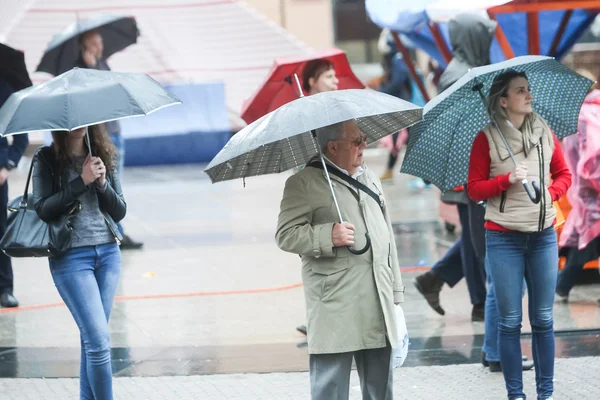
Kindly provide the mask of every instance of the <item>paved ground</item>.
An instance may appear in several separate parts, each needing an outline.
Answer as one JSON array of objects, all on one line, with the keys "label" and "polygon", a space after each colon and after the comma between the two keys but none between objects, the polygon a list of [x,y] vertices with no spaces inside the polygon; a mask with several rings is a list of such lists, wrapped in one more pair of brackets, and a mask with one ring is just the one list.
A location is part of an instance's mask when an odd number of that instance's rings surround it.
[{"label": "paved ground", "polygon": [[[168,399],[197,400],[260,400],[309,399],[309,384],[308,373],[273,373],[269,374],[241,374],[143,378],[115,378],[114,383],[115,400],[161,400]],[[477,364],[455,366],[402,368],[394,372],[394,393],[396,399],[425,400],[484,400],[505,399],[502,374],[491,373]],[[574,359],[560,359],[556,361],[555,400],[597,400],[600,396],[600,356]],[[3,400],[57,400],[78,399],[78,379],[0,379],[0,391]],[[534,371],[524,372],[525,391],[529,398],[535,399]],[[354,370],[351,382],[350,399],[361,399],[358,377]]]}]

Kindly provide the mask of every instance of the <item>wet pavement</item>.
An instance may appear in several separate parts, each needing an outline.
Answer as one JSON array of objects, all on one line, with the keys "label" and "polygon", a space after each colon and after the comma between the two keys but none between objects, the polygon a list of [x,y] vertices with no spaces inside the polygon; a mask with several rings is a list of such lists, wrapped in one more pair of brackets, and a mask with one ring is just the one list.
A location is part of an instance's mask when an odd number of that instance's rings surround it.
[{"label": "wet pavement", "polygon": [[[244,374],[147,377],[115,378],[113,383],[116,400],[163,400],[167,399],[190,400],[221,400],[225,399],[246,400],[308,400],[310,396],[308,373],[296,373]],[[394,370],[394,398],[416,400],[480,400],[505,399],[503,378],[501,373],[491,373],[480,365],[464,365],[415,367]],[[600,392],[600,382],[598,378],[599,357],[587,357],[570,359],[557,359],[555,369],[556,374],[554,398],[562,400],[597,400]],[[0,379],[0,392],[3,400],[78,400],[79,382],[75,379]],[[530,399],[535,399],[535,388],[534,371],[524,372],[524,390]],[[350,400],[358,400],[362,398],[357,374],[353,371],[350,382]]]},{"label": "wet pavement", "polygon": [[[246,179],[246,188],[240,180],[212,185],[200,166],[127,168],[123,182],[129,210],[124,225],[129,236],[145,242],[143,250],[123,252],[123,271],[110,324],[115,376],[137,377],[258,372],[295,372],[309,369],[304,336],[294,330],[305,321],[299,257],[279,251],[274,242],[275,226],[284,183],[289,173]],[[436,189],[420,190],[408,188],[409,177],[397,175],[394,182],[385,185],[386,196],[391,205],[400,261],[407,290],[404,306],[411,342],[411,352],[406,367],[476,363],[479,359],[484,324],[470,321],[471,307],[464,282],[442,290],[442,302],[447,314],[442,317],[432,311],[410,282],[442,256],[457,237],[442,228],[439,216],[439,194]],[[61,378],[78,376],[79,336],[76,326],[53,286],[46,259],[14,259],[15,293],[21,304],[20,309],[0,309],[0,377],[39,378]],[[569,305],[555,305],[555,328],[560,332],[557,338],[557,358],[600,356],[600,309],[594,302],[600,295],[600,283],[575,287]],[[379,172],[383,170],[386,154],[375,149],[366,156],[369,166]],[[10,196],[19,194],[24,184],[24,172],[20,171],[10,178]],[[530,339],[524,334],[523,353],[530,355]],[[302,377],[302,393],[306,392],[308,381]],[[531,332],[525,316],[523,332]],[[600,370],[600,362],[594,359],[596,371]]]}]

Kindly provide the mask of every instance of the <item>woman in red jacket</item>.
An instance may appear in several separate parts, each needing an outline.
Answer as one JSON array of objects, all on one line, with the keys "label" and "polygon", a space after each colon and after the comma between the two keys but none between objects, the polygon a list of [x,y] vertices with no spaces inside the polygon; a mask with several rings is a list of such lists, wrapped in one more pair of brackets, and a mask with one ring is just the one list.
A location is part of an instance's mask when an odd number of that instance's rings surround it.
[{"label": "woman in red jacket", "polygon": [[[525,277],[529,298],[529,313],[533,340],[532,349],[535,367],[538,400],[552,399],[553,390],[554,360],[553,302],[557,276],[558,252],[556,236],[553,226],[556,214],[552,203],[563,195],[571,184],[571,177],[558,141],[546,123],[532,108],[533,97],[525,74],[510,69],[496,77],[491,87],[488,102],[489,111],[503,134],[517,162],[515,166],[503,141],[494,124],[490,124],[479,133],[473,144],[470,161],[468,184],[468,194],[475,201],[487,200],[486,216],[486,267],[492,278],[499,315],[498,323],[500,360],[508,394],[510,400],[526,399],[523,392],[520,336],[522,317],[522,284]],[[530,200],[521,183],[523,179],[539,182],[542,200],[536,205]]]}]

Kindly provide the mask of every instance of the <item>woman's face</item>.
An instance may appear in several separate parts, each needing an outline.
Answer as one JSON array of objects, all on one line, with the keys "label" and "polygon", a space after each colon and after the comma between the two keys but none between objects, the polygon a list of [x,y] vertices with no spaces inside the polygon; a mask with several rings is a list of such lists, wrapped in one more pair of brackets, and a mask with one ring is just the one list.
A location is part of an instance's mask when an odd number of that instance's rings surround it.
[{"label": "woman's face", "polygon": [[79,128],[75,130],[68,132],[68,137],[72,139],[79,139],[84,137],[86,132],[85,127],[83,128]]},{"label": "woman's face", "polygon": [[332,68],[320,74],[317,79],[311,78],[309,79],[309,83],[311,87],[311,94],[315,94],[317,93],[337,90],[339,81],[336,76],[335,70]]},{"label": "woman's face", "polygon": [[511,80],[508,87],[506,97],[500,97],[500,104],[508,113],[525,115],[530,113],[533,111],[532,106],[532,102],[533,98],[529,84],[527,79],[522,77],[518,77]]}]

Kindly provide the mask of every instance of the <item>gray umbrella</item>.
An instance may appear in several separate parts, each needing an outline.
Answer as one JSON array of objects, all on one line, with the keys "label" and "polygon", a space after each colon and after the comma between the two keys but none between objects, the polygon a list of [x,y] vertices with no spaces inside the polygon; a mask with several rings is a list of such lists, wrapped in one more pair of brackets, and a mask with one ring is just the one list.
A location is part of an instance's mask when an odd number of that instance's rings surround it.
[{"label": "gray umbrella", "polygon": [[[343,219],[317,138],[316,129],[354,119],[362,132],[367,135],[368,141],[375,141],[414,124],[422,119],[422,108],[392,96],[371,90],[351,89],[321,93],[297,99],[262,117],[237,133],[216,156],[207,167],[205,171],[213,183],[233,179],[281,172],[304,164],[319,154],[341,224]],[[361,250],[348,249],[354,254],[362,254],[370,248],[370,240],[367,232],[367,245]]]},{"label": "gray umbrella", "polygon": [[213,159],[205,170],[212,182],[216,182],[282,172],[305,164],[320,152],[314,135],[316,129],[349,120],[355,119],[362,132],[367,135],[370,143],[414,124],[422,119],[422,108],[392,96],[371,90],[357,89],[348,89],[321,93],[296,99],[259,119],[238,132]]},{"label": "gray umbrella", "polygon": [[116,15],[99,14],[90,18],[76,21],[61,31],[54,35],[47,47],[36,71],[48,72],[53,75],[58,75],[69,70],[75,66],[80,53],[79,37],[87,31],[97,31],[103,39],[104,47],[103,58],[108,58],[113,54],[137,42],[139,33],[136,21],[133,17],[127,17]]},{"label": "gray umbrella", "polygon": [[51,130],[64,130],[71,131],[78,128],[113,120],[145,115],[162,108],[182,102],[166,90],[156,81],[147,75],[75,68],[44,83],[13,93],[0,109],[0,134],[4,136],[21,133]]}]

